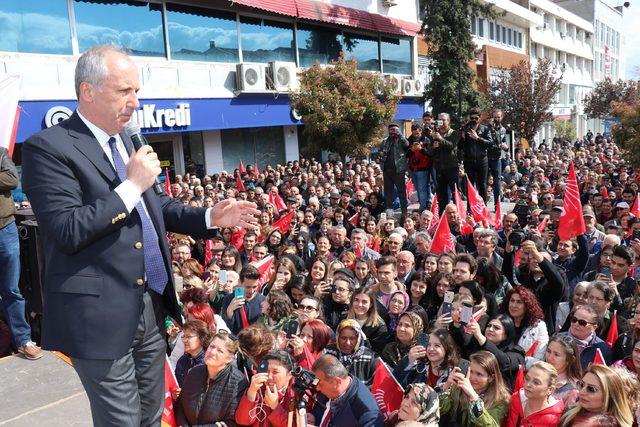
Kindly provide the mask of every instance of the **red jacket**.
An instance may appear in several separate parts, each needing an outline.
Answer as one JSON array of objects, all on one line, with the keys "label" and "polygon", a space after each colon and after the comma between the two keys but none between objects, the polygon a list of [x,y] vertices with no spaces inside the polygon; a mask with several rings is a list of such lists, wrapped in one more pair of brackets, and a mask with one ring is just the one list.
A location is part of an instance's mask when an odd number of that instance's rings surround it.
[{"label": "red jacket", "polygon": [[426,148],[422,148],[419,150],[415,151],[410,148],[407,152],[407,161],[409,166],[412,171],[424,170],[431,166],[432,160],[427,154]]},{"label": "red jacket", "polygon": [[[247,391],[244,392],[236,411],[235,420],[238,425],[256,427],[270,426],[277,427],[287,427],[290,402],[294,399],[294,394],[292,386],[293,377],[284,395],[280,395],[280,403],[273,412],[268,405],[263,404],[262,409],[266,412],[266,417],[261,423],[256,416],[255,410],[262,402],[262,395],[263,391],[258,392],[257,397],[255,402],[249,401],[247,397]],[[295,419],[294,413],[294,426],[296,426]]]},{"label": "red jacket", "polygon": [[[512,395],[509,413],[503,427],[550,427],[557,426],[562,415],[565,405],[562,400],[557,401],[556,403],[540,411],[531,414],[526,417],[524,415],[524,402],[526,402],[526,398],[524,394],[524,389],[521,389]],[[550,398],[555,400],[553,397]]]},{"label": "red jacket", "polygon": [[313,365],[318,357],[322,355],[322,351],[317,353],[313,353],[306,344],[303,347],[303,353],[299,355],[293,356],[294,359],[297,365],[308,370],[312,370]]}]

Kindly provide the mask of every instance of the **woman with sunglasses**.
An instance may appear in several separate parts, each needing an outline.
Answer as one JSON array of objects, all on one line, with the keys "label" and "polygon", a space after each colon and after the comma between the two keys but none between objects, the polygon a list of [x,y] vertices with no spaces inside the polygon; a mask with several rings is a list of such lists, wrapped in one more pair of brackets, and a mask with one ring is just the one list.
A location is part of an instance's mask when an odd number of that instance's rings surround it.
[{"label": "woman with sunglasses", "polygon": [[423,333],[423,322],[419,315],[413,312],[406,312],[399,316],[395,333],[395,340],[388,343],[380,354],[381,358],[389,365],[390,369],[394,369],[404,356],[416,342],[417,337]]},{"label": "woman with sunglasses", "polygon": [[599,321],[597,312],[591,305],[581,305],[574,308],[569,316],[570,326],[568,332],[558,334],[561,335],[571,337],[578,347],[581,364],[584,370],[594,359],[597,351],[599,349],[607,365],[613,362],[613,356],[611,347],[599,337],[595,334]]},{"label": "woman with sunglasses", "polygon": [[578,355],[578,348],[571,338],[565,336],[555,335],[550,340],[545,353],[544,361],[551,364],[557,370],[558,374],[557,387],[554,393],[554,398],[564,401],[566,406],[573,404],[577,398],[578,392],[576,385],[582,376],[582,367]]},{"label": "woman with sunglasses", "polygon": [[570,426],[590,425],[591,420],[603,414],[613,416],[618,426],[629,427],[633,424],[633,416],[630,402],[627,395],[624,382],[619,374],[607,366],[591,364],[586,370],[584,375],[577,385],[579,391],[577,404],[566,412],[561,419],[561,427]]},{"label": "woman with sunglasses", "polygon": [[316,360],[323,352],[325,348],[329,343],[332,337],[333,333],[325,323],[317,319],[305,321],[300,325],[300,333],[288,340],[288,345],[291,349],[291,352],[295,361],[300,367],[311,370]]},{"label": "woman with sunglasses", "polygon": [[556,388],[558,373],[551,364],[541,361],[536,361],[527,371],[525,377],[525,386],[512,395],[508,417],[503,425],[505,427],[536,427],[557,426],[564,408],[564,402],[553,397]]},{"label": "woman with sunglasses", "polygon": [[469,426],[500,426],[507,413],[510,401],[510,393],[503,380],[497,360],[494,355],[487,351],[480,351],[471,355],[469,368],[465,376],[458,368],[451,374],[445,386],[447,390],[441,395],[440,405],[441,425]]},{"label": "woman with sunglasses", "polygon": [[350,308],[347,315],[347,319],[354,319],[359,323],[362,329],[372,350],[377,354],[381,354],[389,339],[389,333],[385,322],[378,314],[375,294],[362,288],[355,291],[351,301]]},{"label": "woman with sunglasses", "polygon": [[355,289],[354,280],[341,275],[341,276],[333,281],[333,287],[330,295],[325,296],[323,300],[323,308],[327,325],[333,329],[335,329],[340,322],[347,317],[350,301]]},{"label": "woman with sunglasses", "polygon": [[218,333],[213,336],[205,354],[204,365],[195,366],[188,372],[175,407],[176,423],[181,426],[210,425],[218,423],[235,424],[235,417],[240,399],[248,385],[247,381],[244,376],[233,364],[235,355],[238,350],[238,340],[226,333]]},{"label": "woman with sunglasses", "polygon": [[322,310],[322,304],[320,299],[312,295],[306,294],[301,298],[299,302],[295,304],[295,314],[301,322],[304,322],[312,320],[317,319],[324,321],[324,316]]}]

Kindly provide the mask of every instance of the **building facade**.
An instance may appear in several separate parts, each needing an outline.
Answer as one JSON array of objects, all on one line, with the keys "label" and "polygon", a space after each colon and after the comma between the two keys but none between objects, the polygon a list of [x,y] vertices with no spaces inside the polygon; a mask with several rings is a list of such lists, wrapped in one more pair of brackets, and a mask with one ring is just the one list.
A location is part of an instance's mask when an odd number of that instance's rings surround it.
[{"label": "building facade", "polygon": [[141,106],[135,117],[164,165],[174,173],[211,173],[234,169],[241,158],[245,164],[258,163],[261,167],[298,159],[301,151],[307,149],[302,130],[303,124],[289,105],[288,93],[297,87],[297,72],[316,63],[325,64],[337,58],[341,51],[358,59],[360,70],[379,72],[398,82],[398,93],[403,94],[395,120],[408,121],[420,118],[423,110],[414,82],[418,71],[417,50],[418,15],[416,2],[409,0],[382,1],[370,0],[323,2],[311,0],[271,1],[234,0],[152,0],[148,1],[52,0],[45,2],[33,0],[8,0],[0,4],[0,72],[22,75],[21,102],[22,112],[18,130],[15,160],[20,164],[20,143],[32,134],[69,116],[75,108],[74,69],[78,56],[95,44],[112,43],[129,50],[139,70],[142,88],[139,94]]}]

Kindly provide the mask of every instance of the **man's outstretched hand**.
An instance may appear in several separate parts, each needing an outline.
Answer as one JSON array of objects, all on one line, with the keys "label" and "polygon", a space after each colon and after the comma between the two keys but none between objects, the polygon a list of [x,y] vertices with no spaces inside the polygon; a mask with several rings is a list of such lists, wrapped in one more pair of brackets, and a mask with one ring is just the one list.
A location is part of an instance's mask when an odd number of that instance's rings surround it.
[{"label": "man's outstretched hand", "polygon": [[212,207],[211,212],[211,225],[224,228],[238,226],[248,230],[259,231],[260,228],[257,222],[257,217],[260,213],[255,203],[247,201],[238,201],[231,199],[225,199]]}]

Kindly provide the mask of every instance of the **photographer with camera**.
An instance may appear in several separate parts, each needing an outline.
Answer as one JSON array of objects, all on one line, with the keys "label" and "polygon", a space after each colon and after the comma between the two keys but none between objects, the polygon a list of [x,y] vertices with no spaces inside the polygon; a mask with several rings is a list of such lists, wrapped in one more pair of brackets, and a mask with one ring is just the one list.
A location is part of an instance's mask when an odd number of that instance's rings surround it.
[{"label": "photographer with camera", "polygon": [[475,186],[482,198],[487,202],[487,191],[488,163],[487,150],[492,144],[490,132],[489,128],[480,123],[481,117],[480,109],[474,108],[469,111],[469,120],[464,126],[462,132],[458,150],[462,155],[464,162],[464,168],[471,184]]},{"label": "photographer with camera", "polygon": [[434,166],[436,170],[437,192],[439,208],[439,214],[442,215],[446,206],[452,201],[452,197],[458,177],[458,165],[457,148],[460,137],[460,133],[450,128],[450,116],[446,113],[440,113],[436,122],[436,129],[431,134],[433,138],[427,149],[427,154],[432,158]]},{"label": "photographer with camera", "polygon": [[390,124],[388,127],[388,137],[384,140],[379,154],[379,158],[383,173],[385,202],[387,211],[393,209],[394,199],[394,185],[400,200],[402,216],[406,217],[408,206],[406,192],[405,173],[408,169],[407,160],[407,153],[409,150],[409,142],[400,133],[398,124]]},{"label": "photographer with camera", "polygon": [[410,149],[407,153],[408,162],[411,173],[411,178],[418,196],[421,211],[429,208],[431,199],[431,179],[432,159],[428,156],[426,148],[429,140],[422,131],[422,127],[418,124],[413,124],[411,127],[412,134],[409,136],[408,141],[410,145]]},{"label": "photographer with camera", "polygon": [[508,148],[506,141],[506,129],[502,126],[503,112],[501,109],[494,109],[491,115],[491,119],[488,126],[491,144],[487,150],[489,172],[493,177],[493,187],[494,203],[500,203],[502,176],[502,163]]}]

